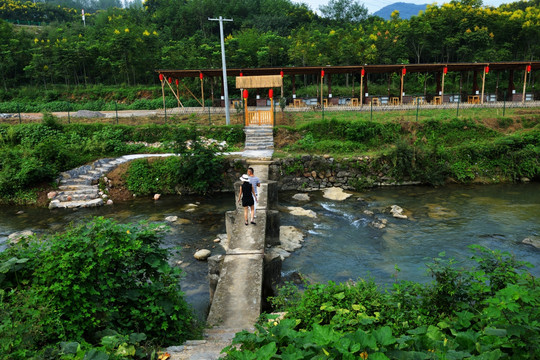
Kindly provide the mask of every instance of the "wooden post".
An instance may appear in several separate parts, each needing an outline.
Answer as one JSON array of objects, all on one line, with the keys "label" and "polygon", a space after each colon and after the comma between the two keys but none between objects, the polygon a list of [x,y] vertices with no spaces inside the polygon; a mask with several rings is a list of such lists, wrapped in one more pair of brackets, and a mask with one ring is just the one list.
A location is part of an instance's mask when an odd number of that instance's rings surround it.
[{"label": "wooden post", "polygon": [[164,112],[165,110],[165,106],[166,106],[165,102],[164,87],[164,83],[165,79],[162,79],[161,82],[162,90],[163,106]]},{"label": "wooden post", "polygon": [[485,82],[486,72],[486,68],[484,65],[482,81],[481,95],[480,104],[482,104],[483,106],[484,100],[484,96]]},{"label": "wooden post", "polygon": [[[292,88],[293,98],[295,98],[296,93],[295,80],[295,76],[293,73],[292,78]],[[294,104],[294,101],[293,102]]]},{"label": "wooden post", "polygon": [[271,125],[274,126],[274,120],[275,122],[274,115],[274,102],[273,98],[270,98],[271,102]]},{"label": "wooden post", "polygon": [[321,107],[323,107],[323,85],[324,75],[323,77],[321,72],[321,90],[320,95]]},{"label": "wooden post", "polygon": [[175,82],[177,89],[177,97],[176,95],[177,99],[178,107],[180,107],[179,92],[179,85],[175,80]]},{"label": "wooden post", "polygon": [[445,77],[445,73],[443,69],[442,79],[441,88],[441,104],[444,104],[444,91]]},{"label": "wooden post", "polygon": [[524,81],[523,86],[522,103],[526,102],[525,101],[526,84],[527,78],[527,68],[526,66],[524,73]]},{"label": "wooden post", "polygon": [[355,94],[354,79],[354,72],[352,75],[352,98],[356,97],[354,96]]},{"label": "wooden post", "polygon": [[248,110],[248,105],[247,98],[244,98],[244,102],[245,102],[244,106],[245,114],[245,126],[249,126],[249,122],[248,121],[249,117]]},{"label": "wooden post", "polygon": [[204,93],[204,83],[203,78],[200,79],[201,85],[201,89],[202,105],[203,109],[205,108]]},{"label": "wooden post", "polygon": [[363,83],[364,76],[362,75],[361,74],[360,91],[360,106],[363,106],[363,100],[364,96]]},{"label": "wooden post", "polygon": [[404,78],[403,69],[401,72],[401,79],[400,96],[400,105],[404,104],[403,103],[403,92],[404,82]]}]

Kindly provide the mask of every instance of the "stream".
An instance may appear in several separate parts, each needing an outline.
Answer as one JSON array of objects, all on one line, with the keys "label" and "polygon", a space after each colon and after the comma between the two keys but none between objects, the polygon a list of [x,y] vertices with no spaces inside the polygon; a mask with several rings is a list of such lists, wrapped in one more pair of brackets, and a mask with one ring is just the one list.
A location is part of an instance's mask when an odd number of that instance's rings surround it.
[{"label": "stream", "polygon": [[[469,262],[472,254],[467,247],[474,244],[510,252],[519,260],[530,262],[536,267],[528,271],[540,277],[540,249],[521,243],[525,237],[540,237],[540,183],[529,184],[450,186],[436,188],[419,186],[378,188],[354,195],[342,202],[325,199],[320,191],[308,193],[311,199],[308,203],[291,199],[295,192],[279,193],[280,206],[300,206],[314,211],[318,217],[314,219],[281,212],[281,225],[292,225],[302,230],[305,236],[303,246],[283,262],[283,275],[298,272],[311,281],[324,282],[331,280],[337,282],[371,277],[382,286],[392,284],[398,266],[400,279],[424,282],[431,280],[424,264],[442,252],[460,262]],[[214,242],[218,234],[225,233],[225,212],[234,209],[233,195],[220,193],[210,197],[178,196],[163,197],[157,201],[139,198],[129,202],[96,208],[73,210],[57,209],[53,210],[14,206],[0,206],[0,252],[7,246],[7,236],[14,232],[29,229],[39,235],[62,231],[68,224],[88,221],[95,216],[111,217],[122,223],[144,221],[165,222],[165,217],[173,215],[183,219],[171,225],[171,231],[164,237],[163,246],[172,249],[181,248],[180,254],[171,253],[170,262],[183,268],[185,275],[181,284],[187,300],[201,318],[205,317],[209,302],[206,262],[197,261],[192,257],[196,250],[206,248],[212,250],[212,255],[223,253],[222,247]],[[409,219],[397,219],[387,212],[388,207],[395,204],[402,207]],[[387,227],[379,229],[372,226],[373,221],[381,222],[385,218]]]}]

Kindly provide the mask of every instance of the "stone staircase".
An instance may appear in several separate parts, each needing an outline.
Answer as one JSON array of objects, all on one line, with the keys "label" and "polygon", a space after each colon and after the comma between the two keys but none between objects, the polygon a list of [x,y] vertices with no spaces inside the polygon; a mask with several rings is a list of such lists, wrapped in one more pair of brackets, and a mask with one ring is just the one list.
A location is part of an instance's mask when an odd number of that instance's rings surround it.
[{"label": "stone staircase", "polygon": [[172,154],[139,154],[135,155],[128,155],[117,158],[111,158],[99,159],[88,165],[84,165],[74,169],[61,173],[58,182],[59,183],[58,190],[53,195],[49,204],[49,209],[62,208],[73,208],[94,207],[103,205],[108,202],[107,195],[100,192],[98,185],[99,179],[114,169],[121,164],[139,158],[157,156],[169,156]]},{"label": "stone staircase", "polygon": [[243,128],[246,135],[245,146],[245,150],[274,150],[273,133],[273,126],[262,126],[250,126]]}]

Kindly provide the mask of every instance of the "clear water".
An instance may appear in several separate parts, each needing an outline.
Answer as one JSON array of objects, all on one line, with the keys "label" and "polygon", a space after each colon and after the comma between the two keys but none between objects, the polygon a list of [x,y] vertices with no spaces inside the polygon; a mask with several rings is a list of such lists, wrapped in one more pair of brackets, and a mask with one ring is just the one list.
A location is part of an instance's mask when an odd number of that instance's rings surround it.
[{"label": "clear water", "polygon": [[[518,185],[423,187],[403,187],[381,188],[357,194],[344,201],[333,201],[323,198],[321,192],[309,193],[311,200],[308,204],[292,200],[293,193],[279,193],[280,205],[301,206],[317,212],[317,219],[295,216],[285,212],[281,212],[281,225],[292,225],[302,229],[305,235],[304,245],[283,262],[284,275],[296,271],[315,281],[344,281],[361,277],[371,277],[382,285],[392,283],[396,265],[401,269],[398,278],[419,281],[429,281],[424,264],[441,252],[462,261],[467,261],[471,254],[466,246],[476,244],[511,252],[520,260],[528,261],[536,266],[531,272],[540,277],[540,250],[520,242],[528,236],[540,236],[540,183]],[[223,248],[213,242],[217,234],[225,233],[225,212],[234,209],[233,194],[217,194],[211,197],[163,197],[157,202],[147,199],[136,199],[128,203],[91,209],[71,210],[54,210],[19,207],[0,207],[0,251],[4,248],[7,236],[12,232],[29,229],[39,234],[62,231],[67,224],[85,222],[95,216],[111,217],[122,223],[139,221],[162,222],[170,214],[189,220],[189,224],[174,224],[171,231],[164,239],[164,247],[174,249],[179,245],[182,249],[179,255],[171,251],[171,263],[182,261],[181,267],[186,271],[181,286],[187,298],[201,318],[205,316],[209,303],[207,263],[196,261],[192,256],[197,249],[208,248],[215,254],[223,253]],[[401,206],[410,219],[394,219],[385,209],[394,204]],[[369,225],[375,218],[388,220],[386,228],[379,230]],[[194,212],[187,212],[185,206],[190,203],[200,203]],[[374,215],[363,214],[365,210],[373,211]]]},{"label": "clear water", "polygon": [[[280,204],[288,206],[301,206],[317,212],[317,220],[283,213],[281,219],[281,225],[292,225],[305,230],[305,241],[303,247],[291,255],[283,264],[283,273],[299,272],[312,281],[325,282],[332,280],[338,282],[370,277],[382,285],[391,284],[396,273],[395,266],[400,269],[398,279],[426,282],[430,280],[425,264],[442,252],[458,261],[467,262],[472,253],[467,246],[474,244],[510,252],[520,260],[527,261],[536,266],[530,271],[536,276],[540,275],[540,250],[520,242],[525,238],[540,235],[540,184],[477,186],[453,186],[441,188],[419,187],[379,188],[353,196],[343,202],[324,199],[321,192],[310,193],[311,200],[307,205],[292,199],[294,193],[280,194]],[[401,206],[410,218],[405,220],[392,217],[386,210],[393,204]],[[379,230],[369,225],[375,218],[388,220],[386,228]],[[374,215],[363,214],[365,210],[373,211]]]}]

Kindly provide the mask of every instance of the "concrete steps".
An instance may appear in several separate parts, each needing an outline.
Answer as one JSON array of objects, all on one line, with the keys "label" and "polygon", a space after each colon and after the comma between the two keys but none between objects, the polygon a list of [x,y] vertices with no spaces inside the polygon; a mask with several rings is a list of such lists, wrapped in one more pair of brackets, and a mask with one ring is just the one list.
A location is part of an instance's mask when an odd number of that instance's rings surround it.
[{"label": "concrete steps", "polygon": [[251,126],[243,128],[246,135],[245,146],[245,150],[274,150],[273,133],[273,128],[270,126]]}]

